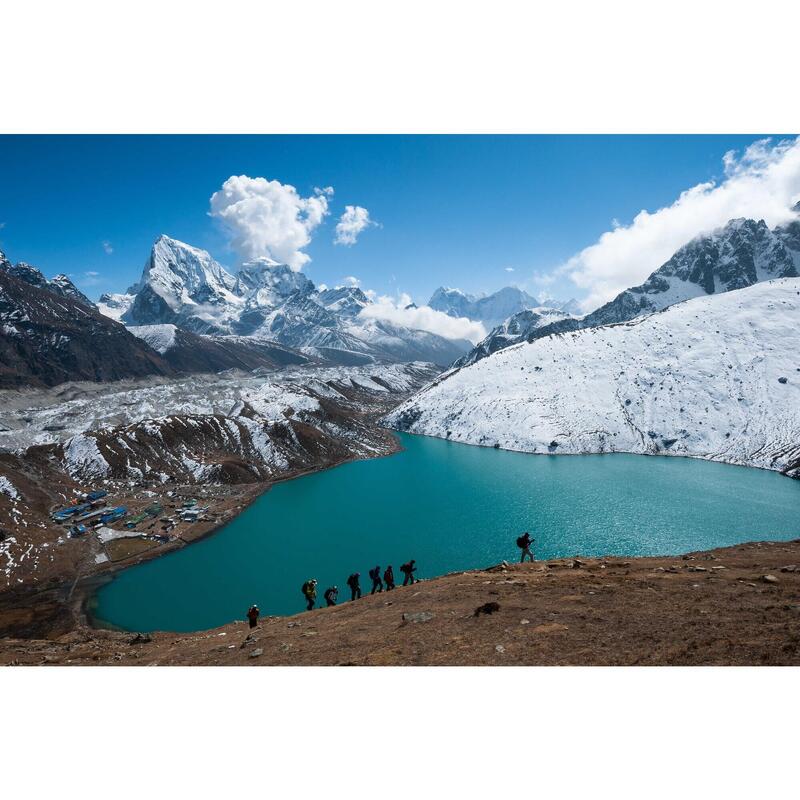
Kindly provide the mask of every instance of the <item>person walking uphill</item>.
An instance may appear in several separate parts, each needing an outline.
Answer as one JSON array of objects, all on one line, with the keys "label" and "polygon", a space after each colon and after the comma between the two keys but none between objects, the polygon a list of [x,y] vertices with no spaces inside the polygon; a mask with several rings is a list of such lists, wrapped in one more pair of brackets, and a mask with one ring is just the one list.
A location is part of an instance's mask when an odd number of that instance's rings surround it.
[{"label": "person walking uphill", "polygon": [[383,579],[386,585],[386,589],[387,591],[395,588],[395,582],[394,578],[393,569],[389,564],[384,572]]},{"label": "person walking uphill", "polygon": [[337,601],[338,595],[338,587],[334,586],[327,589],[324,594],[324,598],[328,607],[335,606]]},{"label": "person walking uphill", "polygon": [[350,575],[347,580],[347,584],[351,590],[351,601],[361,597],[361,591],[359,583],[360,573],[357,572]]},{"label": "person walking uphill", "polygon": [[316,601],[316,593],[317,579],[310,579],[304,583],[301,590],[307,602],[307,610],[309,611],[313,609]]},{"label": "person walking uphill", "polygon": [[413,574],[416,571],[415,560],[412,560],[400,566],[400,569],[404,576],[403,586],[417,582],[417,580]]},{"label": "person walking uphill", "polygon": [[260,612],[258,606],[254,604],[249,609],[247,613],[247,617],[249,621],[249,628],[256,628]]},{"label": "person walking uphill", "polygon": [[535,540],[530,536],[529,532],[526,532],[517,538],[516,543],[517,545],[522,551],[520,563],[524,562],[527,555],[532,563],[534,560],[534,556],[530,549],[531,545]]},{"label": "person walking uphill", "polygon": [[374,568],[369,571],[369,576],[372,581],[372,585],[371,594],[374,594],[376,591],[381,592],[383,591],[383,584],[381,579],[380,568],[379,566],[375,566]]}]

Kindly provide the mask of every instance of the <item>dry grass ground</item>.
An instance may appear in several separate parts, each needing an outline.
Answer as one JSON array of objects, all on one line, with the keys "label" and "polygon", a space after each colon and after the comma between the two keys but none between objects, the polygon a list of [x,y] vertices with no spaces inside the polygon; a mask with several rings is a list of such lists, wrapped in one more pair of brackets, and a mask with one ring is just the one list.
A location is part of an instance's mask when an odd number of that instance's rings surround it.
[{"label": "dry grass ground", "polygon": [[716,665],[800,664],[800,570],[800,541],[781,543],[755,543],[672,558],[565,560],[493,568],[454,574],[298,616],[266,618],[251,632],[243,621],[196,634],[155,633],[150,637],[81,627],[54,640],[0,640],[0,664],[225,665]]}]

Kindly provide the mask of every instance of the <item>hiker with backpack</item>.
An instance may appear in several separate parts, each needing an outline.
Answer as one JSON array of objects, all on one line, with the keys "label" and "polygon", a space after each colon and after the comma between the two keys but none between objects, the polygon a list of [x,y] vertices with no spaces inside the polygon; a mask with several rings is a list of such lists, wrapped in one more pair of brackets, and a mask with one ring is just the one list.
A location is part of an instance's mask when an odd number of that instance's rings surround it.
[{"label": "hiker with backpack", "polygon": [[361,591],[359,583],[360,573],[357,572],[350,575],[347,580],[347,584],[351,590],[351,601],[361,597]]},{"label": "hiker with backpack", "polygon": [[417,582],[417,580],[413,574],[416,571],[415,560],[413,560],[401,565],[400,569],[404,576],[403,586]]},{"label": "hiker with backpack", "polygon": [[324,598],[328,607],[335,606],[338,596],[338,587],[334,586],[327,589],[324,594]]},{"label": "hiker with backpack", "polygon": [[253,604],[247,611],[247,617],[249,622],[249,626],[251,629],[257,626],[258,619],[260,611],[257,605]]},{"label": "hiker with backpack", "polygon": [[301,590],[307,602],[307,610],[309,611],[313,609],[316,601],[316,593],[317,579],[310,579],[303,584]]},{"label": "hiker with backpack", "polygon": [[520,563],[524,562],[527,555],[532,563],[534,560],[534,556],[530,549],[532,543],[534,540],[527,531],[517,538],[516,543],[517,545],[522,551]]},{"label": "hiker with backpack", "polygon": [[383,591],[383,584],[381,578],[380,568],[377,564],[373,569],[369,570],[369,576],[372,581],[372,585],[371,594],[374,594],[376,591],[381,592]]},{"label": "hiker with backpack", "polygon": [[392,565],[388,565],[384,572],[383,579],[385,583],[387,591],[391,590],[395,588],[395,583]]}]

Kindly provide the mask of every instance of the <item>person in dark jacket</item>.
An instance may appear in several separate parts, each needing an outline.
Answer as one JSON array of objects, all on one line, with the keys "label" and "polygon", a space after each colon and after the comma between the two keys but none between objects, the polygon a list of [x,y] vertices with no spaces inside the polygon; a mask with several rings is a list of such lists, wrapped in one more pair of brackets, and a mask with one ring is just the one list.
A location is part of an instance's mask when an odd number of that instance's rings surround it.
[{"label": "person in dark jacket", "polygon": [[534,540],[531,536],[529,532],[526,532],[517,538],[517,545],[522,551],[520,563],[524,562],[526,555],[532,563],[535,560],[530,548]]},{"label": "person in dark jacket", "polygon": [[338,595],[338,587],[334,586],[327,589],[324,594],[324,598],[328,607],[335,606],[337,601]]},{"label": "person in dark jacket", "polygon": [[416,571],[415,560],[412,560],[400,566],[400,569],[404,576],[403,586],[415,583],[417,579],[412,575]]},{"label": "person in dark jacket", "polygon": [[360,573],[357,572],[350,575],[347,580],[347,584],[351,590],[351,601],[361,597],[361,591],[359,581],[360,577]]},{"label": "person in dark jacket", "polygon": [[249,609],[247,613],[247,617],[249,621],[249,626],[251,629],[256,627],[259,617],[260,611],[257,605],[253,604]]},{"label": "person in dark jacket", "polygon": [[394,578],[393,569],[389,564],[384,572],[383,579],[386,585],[386,589],[387,591],[395,588],[395,582]]},{"label": "person in dark jacket", "polygon": [[310,579],[303,584],[301,590],[307,602],[307,610],[309,611],[313,609],[316,601],[316,593],[317,579]]},{"label": "person in dark jacket", "polygon": [[381,578],[380,567],[376,565],[374,568],[369,571],[369,576],[372,581],[372,585],[371,594],[374,594],[376,591],[381,592],[383,591],[383,584]]}]

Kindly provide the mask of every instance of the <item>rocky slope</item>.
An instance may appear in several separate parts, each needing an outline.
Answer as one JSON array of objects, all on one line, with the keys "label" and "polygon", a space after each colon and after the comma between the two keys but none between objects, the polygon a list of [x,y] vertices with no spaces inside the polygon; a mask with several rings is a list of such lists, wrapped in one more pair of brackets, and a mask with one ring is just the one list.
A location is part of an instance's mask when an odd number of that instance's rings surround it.
[{"label": "rocky slope", "polygon": [[245,263],[235,275],[228,272],[206,252],[162,235],[154,244],[140,281],[125,294],[102,295],[98,304],[102,312],[129,325],[142,326],[169,324],[198,334],[233,335],[270,341],[334,363],[346,364],[424,360],[444,366],[471,348],[469,341],[447,339],[434,334],[361,317],[359,311],[373,302],[359,289],[347,286],[319,291],[304,274],[266,258]]},{"label": "rocky slope", "polygon": [[386,422],[397,429],[470,443],[536,453],[623,452],[693,456],[772,469],[800,477],[800,359],[795,339],[800,313],[800,278],[784,278],[713,296],[699,297],[631,322],[558,335],[512,346],[462,369],[447,373],[388,415]]},{"label": "rocky slope", "polygon": [[[513,324],[521,331],[519,336],[510,339],[500,327],[455,363],[454,367],[470,364],[523,338],[530,341],[554,334],[627,321],[639,316],[656,312],[688,299],[744,288],[762,281],[785,277],[797,277],[800,273],[800,218],[771,231],[763,220],[734,219],[715,232],[699,236],[680,249],[642,284],[624,291],[611,301],[589,314],[579,318],[567,316],[544,325],[532,324],[523,332],[524,320]],[[793,209],[800,214],[800,203]]]},{"label": "rocky slope", "polygon": [[51,386],[70,380],[110,381],[149,375],[171,375],[175,372],[161,356],[119,324],[101,314],[77,292],[67,278],[48,281],[36,270],[24,264],[10,269],[0,269],[0,388],[26,386]]},{"label": "rocky slope", "polygon": [[313,358],[298,351],[267,340],[256,340],[245,337],[198,335],[172,324],[156,324],[158,325],[129,326],[128,330],[158,352],[172,368],[181,373],[212,373],[232,369],[250,371],[261,368],[278,368],[289,365],[309,364]]},{"label": "rocky slope", "polygon": [[252,631],[241,621],[217,629],[189,634],[160,633],[141,635],[80,627],[55,639],[0,639],[0,664],[35,665],[561,665],[800,665],[800,542],[756,543],[668,558],[562,560],[457,573],[293,617],[267,617]]}]

